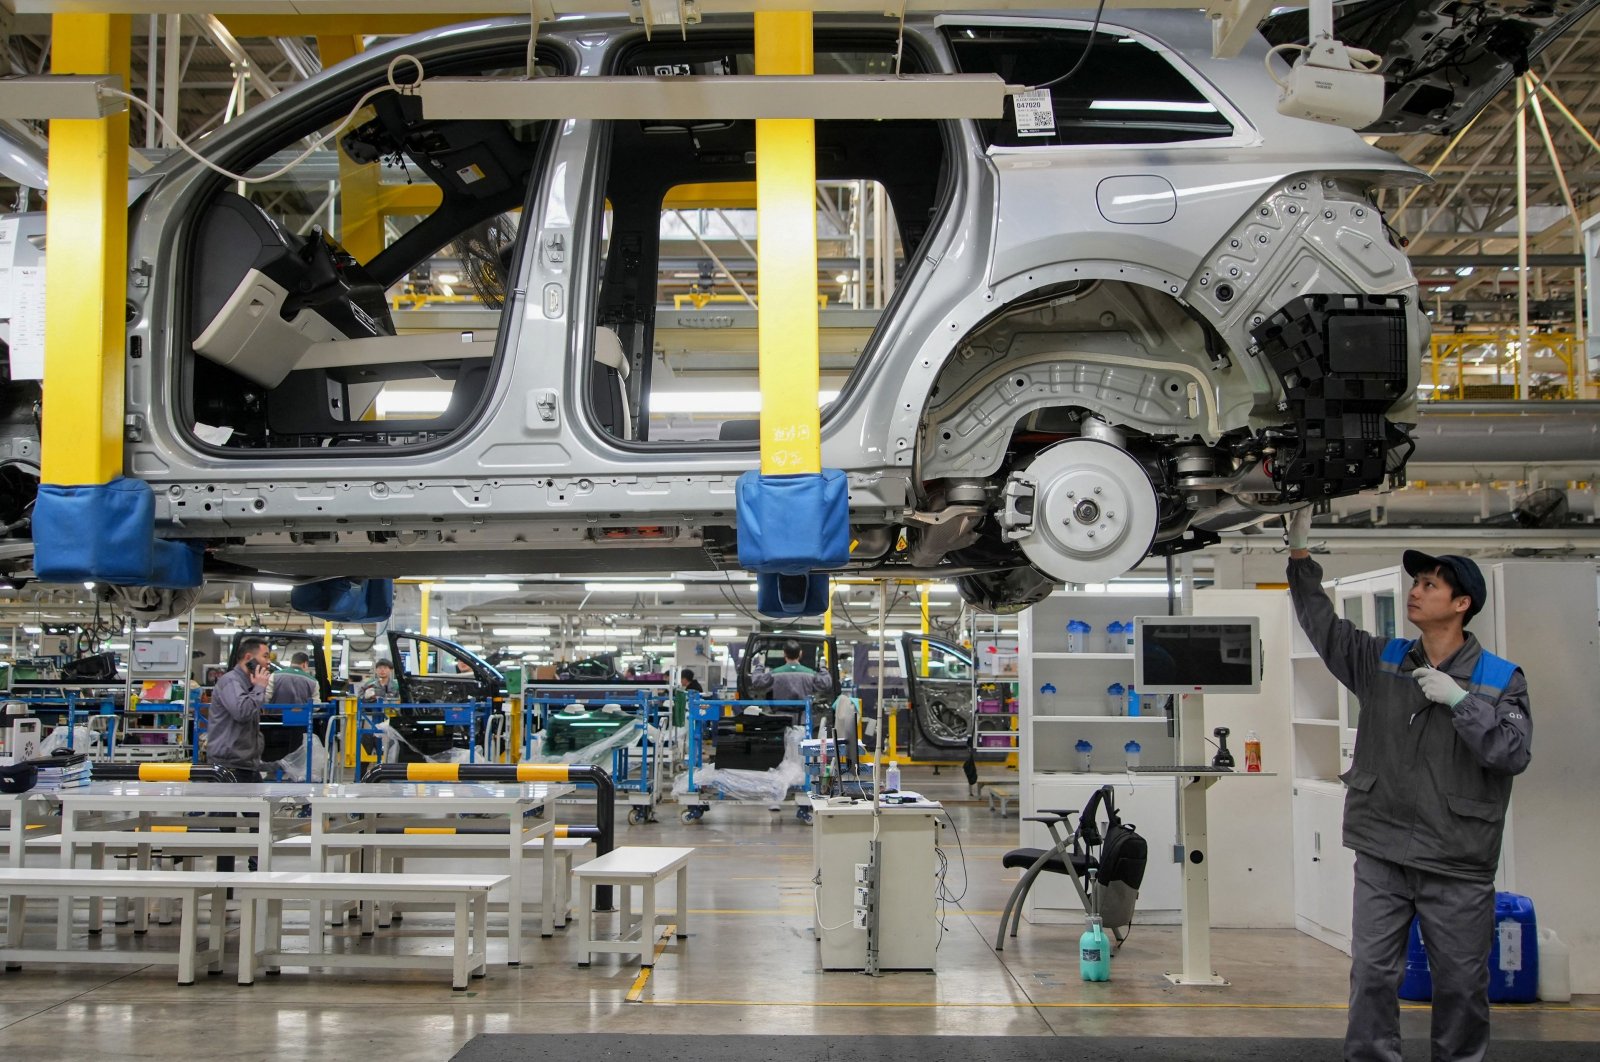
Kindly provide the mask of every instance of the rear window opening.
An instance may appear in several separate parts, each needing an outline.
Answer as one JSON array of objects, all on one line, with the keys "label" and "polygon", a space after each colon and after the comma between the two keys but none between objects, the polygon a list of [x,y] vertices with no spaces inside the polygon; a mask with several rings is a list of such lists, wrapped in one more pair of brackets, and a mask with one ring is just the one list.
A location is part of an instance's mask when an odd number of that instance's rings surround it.
[{"label": "rear window opening", "polygon": [[1003,117],[978,121],[986,144],[1002,147],[1084,146],[1167,143],[1229,137],[1234,127],[1206,95],[1168,57],[1131,35],[1103,30],[1092,35],[1086,30],[1017,26],[947,27],[946,35],[961,73],[995,73],[1013,85],[1043,86],[1057,80],[1050,87],[1054,132],[1018,132],[1014,97],[1006,96]]},{"label": "rear window opening", "polygon": [[[605,171],[605,211],[599,235],[600,283],[587,398],[594,425],[618,442],[754,447],[758,443],[759,399],[757,351],[760,293],[756,271],[755,122],[618,121],[610,124],[609,164]],[[821,376],[819,399],[825,406],[847,389],[870,347],[881,317],[906,279],[906,268],[942,211],[948,182],[946,131],[938,121],[817,121],[816,126],[816,208]],[[747,74],[755,70],[748,40],[701,40],[643,47],[620,64],[623,71],[655,76]],[[819,40],[814,61],[816,73],[886,73],[894,70],[893,39]],[[925,68],[909,51],[903,69],[910,74]]]},{"label": "rear window opening", "polygon": [[[542,158],[548,122],[424,121],[414,100],[383,92],[333,143],[278,180],[253,185],[219,184],[199,210],[190,237],[181,359],[185,403],[179,418],[200,445],[242,455],[273,451],[437,445],[472,423],[493,381],[505,290],[513,283],[521,209]],[[310,129],[293,129],[254,169],[268,173],[301,149]],[[457,74],[520,74],[521,70],[478,56]],[[562,73],[548,58],[539,65],[547,77]]]}]

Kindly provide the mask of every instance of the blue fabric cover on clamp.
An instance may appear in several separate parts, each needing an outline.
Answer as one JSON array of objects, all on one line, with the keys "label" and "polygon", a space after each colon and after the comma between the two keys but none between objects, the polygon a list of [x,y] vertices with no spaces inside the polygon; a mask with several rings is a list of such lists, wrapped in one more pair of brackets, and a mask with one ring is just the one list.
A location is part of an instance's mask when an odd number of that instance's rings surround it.
[{"label": "blue fabric cover on clamp", "polygon": [[829,603],[829,580],[825,574],[786,575],[775,573],[758,573],[757,578],[757,612],[770,616],[795,616],[818,615],[826,611]]},{"label": "blue fabric cover on clamp", "polygon": [[761,574],[803,575],[815,569],[839,568],[848,563],[850,540],[847,476],[842,470],[828,469],[816,474],[767,476],[753,470],[739,476],[736,493],[736,517],[739,563],[743,568]]},{"label": "blue fabric cover on clamp", "polygon": [[322,620],[362,623],[380,622],[389,618],[393,605],[393,581],[388,579],[365,579],[333,578],[295,586],[291,591],[291,605],[295,609]]},{"label": "blue fabric cover on clamp", "polygon": [[56,583],[95,581],[117,585],[148,586],[176,589],[200,586],[203,556],[197,547],[184,542],[156,540],[154,495],[148,483],[119,476],[107,484],[68,486],[41,483],[33,512],[34,567],[38,581]]}]

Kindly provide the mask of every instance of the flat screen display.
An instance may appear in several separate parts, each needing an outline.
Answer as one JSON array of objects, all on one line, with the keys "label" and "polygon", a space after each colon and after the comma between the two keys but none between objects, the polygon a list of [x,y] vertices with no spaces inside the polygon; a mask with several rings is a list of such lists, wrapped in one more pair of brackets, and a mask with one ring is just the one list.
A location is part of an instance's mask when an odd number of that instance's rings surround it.
[{"label": "flat screen display", "polygon": [[1260,688],[1261,665],[1258,620],[1253,617],[1164,616],[1135,618],[1135,684],[1141,694],[1173,693],[1205,694],[1258,693]]}]

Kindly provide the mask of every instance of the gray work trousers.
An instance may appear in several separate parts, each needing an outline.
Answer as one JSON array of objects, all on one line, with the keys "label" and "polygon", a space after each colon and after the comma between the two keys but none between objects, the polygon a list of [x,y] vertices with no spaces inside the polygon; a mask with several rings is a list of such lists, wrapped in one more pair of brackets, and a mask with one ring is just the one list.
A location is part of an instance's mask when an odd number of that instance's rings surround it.
[{"label": "gray work trousers", "polygon": [[1433,987],[1431,1047],[1432,1062],[1481,1062],[1489,1044],[1488,961],[1494,930],[1494,883],[1452,878],[1356,853],[1350,1001],[1344,1056],[1347,1062],[1402,1062],[1398,996],[1413,913],[1419,918],[1430,965]]}]

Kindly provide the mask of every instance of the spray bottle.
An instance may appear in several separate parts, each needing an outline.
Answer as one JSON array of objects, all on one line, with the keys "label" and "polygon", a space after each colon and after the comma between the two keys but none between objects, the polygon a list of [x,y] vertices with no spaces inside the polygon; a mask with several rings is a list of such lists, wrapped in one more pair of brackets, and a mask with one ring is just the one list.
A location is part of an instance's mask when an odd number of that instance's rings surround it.
[{"label": "spray bottle", "polygon": [[1110,954],[1110,942],[1104,931],[1101,917],[1098,912],[1098,894],[1096,882],[1096,870],[1091,868],[1088,872],[1090,881],[1089,893],[1094,899],[1094,912],[1088,916],[1086,929],[1080,938],[1080,975],[1084,981],[1105,982],[1110,980],[1111,967]]}]

